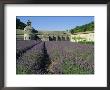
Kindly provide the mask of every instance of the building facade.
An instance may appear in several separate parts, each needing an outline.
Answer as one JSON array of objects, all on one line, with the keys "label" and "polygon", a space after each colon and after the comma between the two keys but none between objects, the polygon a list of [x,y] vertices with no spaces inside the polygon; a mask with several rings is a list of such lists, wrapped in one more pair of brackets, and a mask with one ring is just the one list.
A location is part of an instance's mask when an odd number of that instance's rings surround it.
[{"label": "building facade", "polygon": [[24,40],[32,40],[33,39],[32,35],[33,37],[32,29],[34,28],[31,27],[31,23],[28,19],[27,25],[24,29]]},{"label": "building facade", "polygon": [[78,42],[82,41],[87,42],[85,41],[90,42],[94,42],[94,32],[83,32],[79,33],[71,35],[70,41],[73,42]]},{"label": "building facade", "polygon": [[37,33],[33,33],[32,31],[33,29],[31,25],[31,22],[28,20],[26,27],[25,26],[24,30],[16,29],[16,39],[19,40],[38,40],[39,39],[43,41],[69,41],[73,42],[86,41],[93,41],[94,43],[94,32],[81,32],[73,34],[72,34],[67,31],[38,31]]}]

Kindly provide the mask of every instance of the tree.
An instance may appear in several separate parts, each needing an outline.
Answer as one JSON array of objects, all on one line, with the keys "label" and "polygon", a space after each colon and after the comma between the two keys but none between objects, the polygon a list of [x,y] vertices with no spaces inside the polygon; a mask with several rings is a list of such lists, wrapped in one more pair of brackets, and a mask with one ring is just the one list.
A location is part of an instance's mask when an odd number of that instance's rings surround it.
[{"label": "tree", "polygon": [[74,28],[70,29],[70,31],[72,34],[75,33],[80,32],[93,31],[94,29],[94,22],[93,21],[89,23],[84,25],[78,26],[77,26]]},{"label": "tree", "polygon": [[33,28],[32,31],[33,33],[37,33],[39,32],[32,27]]},{"label": "tree", "polygon": [[19,29],[23,30],[26,26],[27,25],[19,20],[21,19],[16,18],[16,29]]}]

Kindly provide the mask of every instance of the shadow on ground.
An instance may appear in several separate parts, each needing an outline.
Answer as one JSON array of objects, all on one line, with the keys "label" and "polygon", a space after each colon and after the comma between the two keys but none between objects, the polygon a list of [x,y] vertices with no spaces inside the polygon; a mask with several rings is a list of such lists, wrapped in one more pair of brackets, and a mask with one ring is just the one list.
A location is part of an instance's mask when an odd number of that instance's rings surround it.
[{"label": "shadow on ground", "polygon": [[51,63],[51,61],[47,52],[46,46],[45,45],[45,41],[43,44],[42,54],[40,58],[38,59],[40,60],[36,60],[35,64],[31,67],[32,73],[33,74],[48,74],[48,68]]}]

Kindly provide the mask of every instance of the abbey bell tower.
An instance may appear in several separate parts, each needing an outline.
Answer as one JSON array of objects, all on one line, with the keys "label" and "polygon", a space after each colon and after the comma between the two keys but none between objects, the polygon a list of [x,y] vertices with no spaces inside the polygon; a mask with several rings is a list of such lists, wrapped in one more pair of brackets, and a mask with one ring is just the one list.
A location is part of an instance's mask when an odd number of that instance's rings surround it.
[{"label": "abbey bell tower", "polygon": [[31,40],[32,38],[32,31],[31,22],[32,21],[28,20],[27,25],[24,29],[24,40]]}]

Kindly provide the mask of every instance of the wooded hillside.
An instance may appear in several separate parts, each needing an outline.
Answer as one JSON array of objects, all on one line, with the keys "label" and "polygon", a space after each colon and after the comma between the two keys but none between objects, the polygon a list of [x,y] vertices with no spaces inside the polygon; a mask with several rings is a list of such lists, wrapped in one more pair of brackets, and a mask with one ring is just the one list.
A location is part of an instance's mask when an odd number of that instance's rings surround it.
[{"label": "wooded hillside", "polygon": [[82,32],[90,31],[94,31],[94,22],[93,21],[89,23],[84,25],[78,26],[77,26],[69,31],[72,33],[73,35],[73,33]]}]

